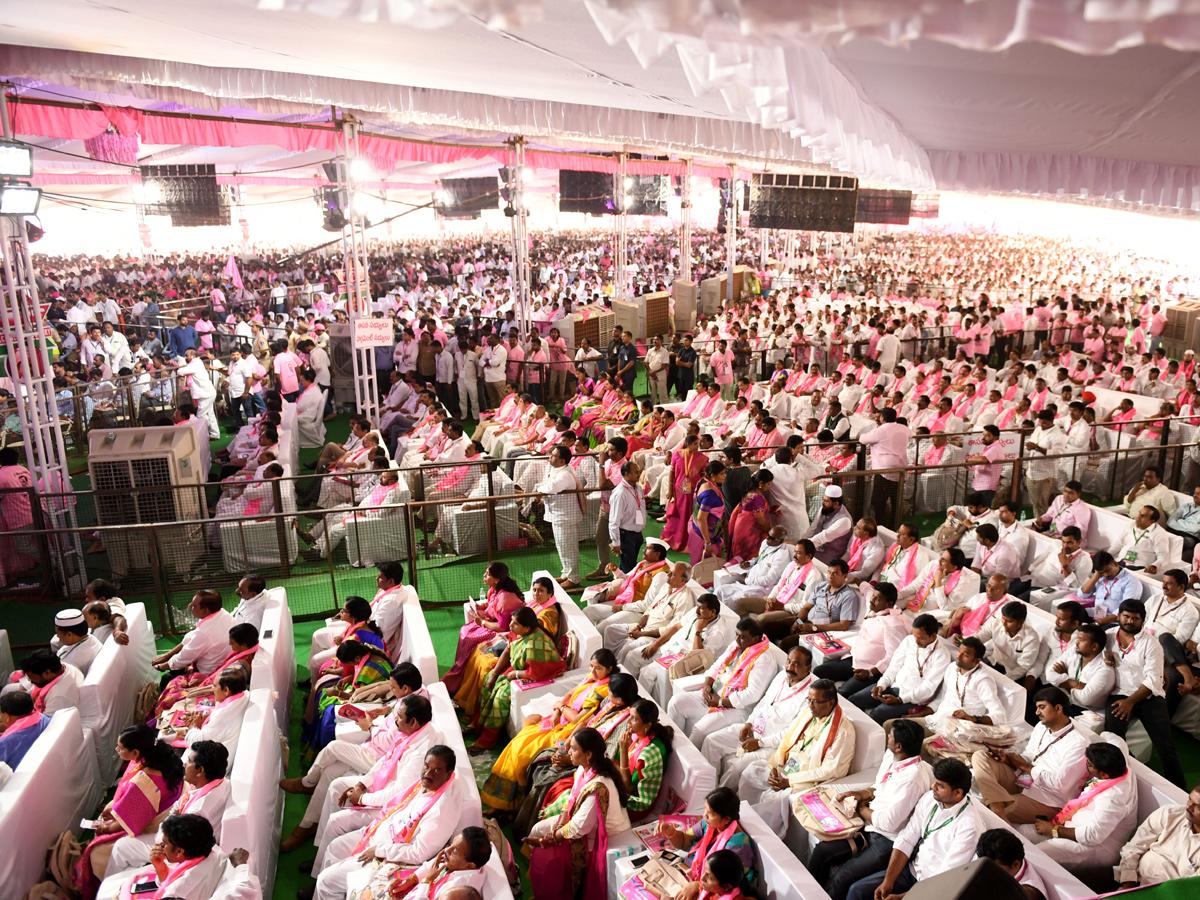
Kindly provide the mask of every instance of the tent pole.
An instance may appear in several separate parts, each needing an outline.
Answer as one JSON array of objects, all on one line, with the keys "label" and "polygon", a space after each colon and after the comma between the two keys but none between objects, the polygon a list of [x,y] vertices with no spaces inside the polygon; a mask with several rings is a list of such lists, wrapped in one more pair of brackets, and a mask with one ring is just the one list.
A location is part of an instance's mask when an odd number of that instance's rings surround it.
[{"label": "tent pole", "polygon": [[681,178],[681,224],[680,247],[680,281],[691,282],[691,216],[692,202],[691,198],[692,178],[692,159],[688,158],[685,162],[685,170]]},{"label": "tent pole", "polygon": [[359,158],[358,139],[358,121],[353,117],[343,113],[341,124],[342,151],[336,163],[339,203],[346,217],[342,232],[342,253],[343,271],[347,294],[347,312],[351,322],[354,345],[353,362],[357,412],[377,424],[379,415],[379,397],[374,360],[374,346],[358,346],[357,321],[371,318],[371,297],[366,242],[361,209],[356,209],[354,186],[355,175],[351,173],[352,163]]},{"label": "tent pole", "polygon": [[727,283],[726,296],[727,306],[732,306],[734,299],[734,272],[736,249],[736,239],[739,208],[737,196],[736,165],[731,162],[728,166],[729,172],[729,205],[727,217]]}]

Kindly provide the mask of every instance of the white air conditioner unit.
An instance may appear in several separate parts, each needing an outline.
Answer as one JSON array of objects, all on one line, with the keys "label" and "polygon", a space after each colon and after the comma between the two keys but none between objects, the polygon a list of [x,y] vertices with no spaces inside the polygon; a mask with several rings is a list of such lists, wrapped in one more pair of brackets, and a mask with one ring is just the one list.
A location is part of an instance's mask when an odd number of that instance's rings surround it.
[{"label": "white air conditioner unit", "polygon": [[[97,520],[100,526],[158,525],[158,550],[167,569],[186,574],[206,549],[202,521],[209,516],[204,491],[207,477],[195,428],[170,426],[92,431],[89,435],[89,472],[95,496]],[[131,528],[126,531],[102,532],[113,574],[119,577],[134,569],[151,567],[151,553],[147,529]],[[191,522],[196,524],[172,526],[176,522]]]}]

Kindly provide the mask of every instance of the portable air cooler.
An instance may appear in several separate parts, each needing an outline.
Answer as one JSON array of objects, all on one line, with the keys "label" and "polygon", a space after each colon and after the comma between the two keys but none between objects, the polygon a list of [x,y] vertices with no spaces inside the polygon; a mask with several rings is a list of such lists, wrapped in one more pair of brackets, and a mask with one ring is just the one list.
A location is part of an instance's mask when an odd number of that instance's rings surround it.
[{"label": "portable air cooler", "polygon": [[[205,551],[203,526],[198,522],[208,517],[204,488],[206,478],[195,428],[170,426],[92,431],[89,436],[89,471],[96,498],[97,521],[102,526],[158,525],[158,550],[168,570],[185,573]],[[152,566],[148,530],[131,527],[127,530],[102,532],[114,576],[122,576],[133,570]],[[188,522],[194,524],[162,525],[162,523]]]}]

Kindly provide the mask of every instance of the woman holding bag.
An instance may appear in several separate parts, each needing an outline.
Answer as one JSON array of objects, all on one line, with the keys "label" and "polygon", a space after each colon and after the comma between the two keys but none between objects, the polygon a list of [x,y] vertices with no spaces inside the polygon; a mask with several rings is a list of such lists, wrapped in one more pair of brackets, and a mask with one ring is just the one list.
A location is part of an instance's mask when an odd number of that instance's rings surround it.
[{"label": "woman holding bag", "polygon": [[722,519],[726,508],[721,486],[726,476],[724,463],[715,460],[708,463],[696,494],[695,507],[689,524],[687,548],[692,566],[696,566],[706,557],[721,557],[722,537]]},{"label": "woman holding bag", "polygon": [[705,816],[691,828],[681,829],[673,823],[661,823],[656,832],[678,849],[690,849],[685,862],[690,883],[676,896],[675,900],[697,900],[702,891],[701,882],[707,860],[719,851],[726,850],[733,852],[743,864],[745,880],[752,885],[756,878],[754,846],[749,836],[739,822],[740,800],[736,792],[728,788],[718,787],[705,797]]},{"label": "woman holding bag", "polygon": [[627,801],[623,783],[615,765],[606,755],[605,740],[596,729],[586,728],[575,733],[570,741],[568,755],[571,763],[577,767],[570,792],[543,811],[541,820],[534,825],[526,842],[530,850],[530,879],[535,900],[607,900],[606,862],[608,834],[626,831],[631,827],[625,805]]}]

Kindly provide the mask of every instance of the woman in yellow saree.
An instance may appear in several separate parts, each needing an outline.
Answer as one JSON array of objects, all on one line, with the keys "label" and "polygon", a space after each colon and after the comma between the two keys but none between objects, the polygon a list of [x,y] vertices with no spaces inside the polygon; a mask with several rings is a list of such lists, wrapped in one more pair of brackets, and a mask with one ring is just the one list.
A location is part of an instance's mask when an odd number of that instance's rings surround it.
[{"label": "woman in yellow saree", "polygon": [[[498,634],[495,640],[479,645],[468,659],[463,671],[460,686],[453,699],[462,711],[472,718],[478,709],[478,699],[485,680],[498,661],[504,645],[511,640],[511,634]],[[565,618],[559,609],[554,593],[554,583],[550,578],[543,576],[534,581],[527,604],[535,613],[541,626],[554,640],[560,654],[565,656]]]},{"label": "woman in yellow saree", "polygon": [[591,656],[589,676],[554,704],[549,716],[530,715],[521,731],[516,734],[502,752],[480,792],[483,804],[497,810],[512,811],[520,807],[530,764],[538,753],[557,744],[565,744],[576,730],[586,726],[608,695],[610,677],[617,666],[614,654],[603,647]]}]

